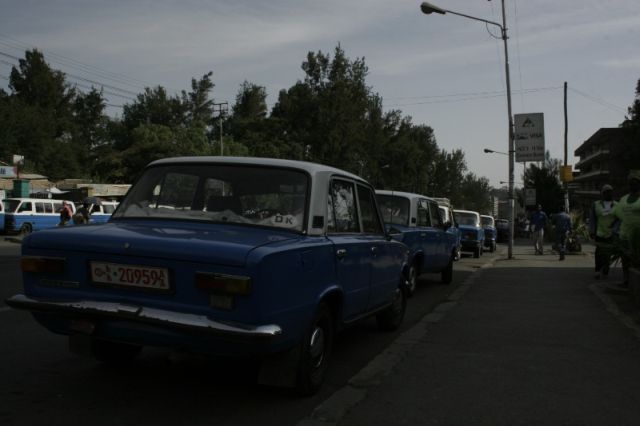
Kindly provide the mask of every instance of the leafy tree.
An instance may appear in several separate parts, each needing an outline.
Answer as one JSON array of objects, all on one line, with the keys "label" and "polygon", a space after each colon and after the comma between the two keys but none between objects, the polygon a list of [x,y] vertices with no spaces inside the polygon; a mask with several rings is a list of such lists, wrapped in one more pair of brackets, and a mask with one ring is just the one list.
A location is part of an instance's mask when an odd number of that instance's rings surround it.
[{"label": "leafy tree", "polygon": [[524,183],[526,188],[536,188],[536,194],[537,204],[541,204],[546,213],[550,214],[558,212],[563,204],[563,191],[559,177],[559,173],[561,162],[559,159],[551,158],[549,151],[546,151],[542,168],[533,163],[527,168],[524,174]]},{"label": "leafy tree", "polygon": [[628,115],[625,120],[621,125],[623,127],[640,127],[640,79],[639,79],[636,86],[635,95],[635,99],[632,105],[628,109]]}]

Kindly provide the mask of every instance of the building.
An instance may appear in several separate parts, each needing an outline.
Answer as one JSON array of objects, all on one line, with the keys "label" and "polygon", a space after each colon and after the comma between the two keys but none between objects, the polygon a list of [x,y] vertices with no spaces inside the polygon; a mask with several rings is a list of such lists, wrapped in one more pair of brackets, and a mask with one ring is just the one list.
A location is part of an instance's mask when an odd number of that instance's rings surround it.
[{"label": "building", "polygon": [[633,140],[633,132],[625,128],[601,128],[575,150],[575,156],[580,158],[575,167],[574,179],[570,186],[573,201],[572,205],[581,206],[586,212],[594,200],[599,199],[601,187],[605,184],[611,184],[614,189],[614,198],[618,198],[627,193],[627,177],[630,167],[637,161],[636,146],[639,142]]}]

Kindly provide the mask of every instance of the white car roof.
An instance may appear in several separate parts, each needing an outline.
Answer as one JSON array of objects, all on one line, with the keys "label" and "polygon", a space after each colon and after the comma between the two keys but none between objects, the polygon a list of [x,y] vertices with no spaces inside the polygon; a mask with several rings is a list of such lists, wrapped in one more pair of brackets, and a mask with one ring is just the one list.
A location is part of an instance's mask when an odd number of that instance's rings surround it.
[{"label": "white car roof", "polygon": [[382,195],[386,195],[399,196],[411,199],[414,198],[422,198],[434,201],[432,198],[419,194],[399,191],[383,190],[375,190],[376,194]]},{"label": "white car roof", "polygon": [[456,212],[465,213],[473,214],[479,216],[480,216],[478,212],[474,211],[462,210],[455,209],[452,211]]},{"label": "white car roof", "polygon": [[340,174],[346,177],[357,180],[367,182],[362,178],[349,172],[343,170],[320,164],[302,161],[281,159],[254,157],[238,157],[216,156],[195,156],[191,157],[177,157],[167,158],[155,161],[149,164],[148,167],[157,165],[180,164],[232,164],[257,165],[279,167],[294,168],[305,171],[312,175],[321,172],[328,172],[334,174]]}]

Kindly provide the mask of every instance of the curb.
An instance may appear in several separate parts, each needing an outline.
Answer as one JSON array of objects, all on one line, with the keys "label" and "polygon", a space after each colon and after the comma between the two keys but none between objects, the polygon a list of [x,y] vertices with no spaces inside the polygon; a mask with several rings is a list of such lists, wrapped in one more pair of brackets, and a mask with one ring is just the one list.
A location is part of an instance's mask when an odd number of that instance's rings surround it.
[{"label": "curb", "polygon": [[[457,289],[412,327],[401,334],[382,352],[378,355],[357,373],[341,388],[314,409],[310,415],[298,422],[296,426],[320,426],[337,425],[349,410],[366,398],[368,389],[380,385],[383,378],[392,372],[414,346],[422,340],[432,326],[442,320],[448,312],[456,306],[465,294],[482,273],[483,270],[493,266],[498,259],[498,255],[479,267],[477,271],[473,273],[463,281]],[[499,256],[504,254],[502,249]]]}]

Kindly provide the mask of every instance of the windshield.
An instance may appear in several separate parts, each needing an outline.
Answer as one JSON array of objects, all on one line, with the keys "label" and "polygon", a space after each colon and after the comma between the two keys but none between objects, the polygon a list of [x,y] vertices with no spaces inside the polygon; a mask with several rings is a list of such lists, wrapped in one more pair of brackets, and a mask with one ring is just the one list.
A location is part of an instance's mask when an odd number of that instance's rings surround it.
[{"label": "windshield", "polygon": [[404,197],[397,196],[376,194],[377,201],[385,224],[394,224],[408,226],[409,220],[410,201]]},{"label": "windshield", "polygon": [[456,222],[460,225],[475,226],[479,226],[479,219],[477,214],[464,212],[459,212],[454,211],[454,215]]},{"label": "windshield", "polygon": [[178,165],[155,167],[148,169],[123,201],[119,209],[113,215],[114,219],[125,218],[154,218],[222,222],[282,228],[298,231],[303,230],[307,198],[308,176],[302,172],[282,169],[242,165],[235,166],[210,164],[211,165]]},{"label": "windshield", "polygon": [[494,226],[494,221],[493,217],[487,216],[481,216],[481,223],[483,227]]},{"label": "windshield", "polygon": [[102,206],[105,214],[112,214],[115,210],[116,206],[112,204],[103,204]]},{"label": "windshield", "polygon": [[18,205],[20,204],[20,200],[13,200],[7,199],[2,201],[4,206],[5,212],[8,213],[14,213],[17,209]]}]

